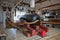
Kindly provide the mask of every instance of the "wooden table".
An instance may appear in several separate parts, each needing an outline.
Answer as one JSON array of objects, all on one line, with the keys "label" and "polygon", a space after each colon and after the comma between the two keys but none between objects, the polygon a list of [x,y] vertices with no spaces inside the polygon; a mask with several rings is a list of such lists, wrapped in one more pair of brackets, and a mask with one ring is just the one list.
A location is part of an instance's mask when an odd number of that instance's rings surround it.
[{"label": "wooden table", "polygon": [[46,24],[60,24],[60,18],[46,18],[50,21],[41,21],[41,25]]},{"label": "wooden table", "polygon": [[2,40],[2,38],[5,40],[6,40],[6,33],[2,30],[0,30],[0,40]]},{"label": "wooden table", "polygon": [[60,25],[60,22],[48,21],[41,21],[40,25],[43,26],[43,24],[54,24],[52,25],[56,24]]}]

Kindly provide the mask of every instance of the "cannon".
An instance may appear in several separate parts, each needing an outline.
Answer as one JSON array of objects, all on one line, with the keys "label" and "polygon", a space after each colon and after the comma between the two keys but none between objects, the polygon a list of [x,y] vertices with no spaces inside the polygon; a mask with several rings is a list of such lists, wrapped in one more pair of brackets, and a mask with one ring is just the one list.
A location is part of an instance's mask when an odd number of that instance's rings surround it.
[{"label": "cannon", "polygon": [[40,23],[40,16],[37,14],[27,14],[23,16],[19,19],[21,20],[25,20],[27,24],[35,25],[39,25]]},{"label": "cannon", "polygon": [[[23,17],[20,18],[20,20],[23,20],[27,22],[23,22],[28,25],[25,27],[25,29],[23,29],[24,31],[23,32],[27,35],[27,37],[34,36],[35,35],[41,34],[42,37],[44,37],[46,34],[48,28],[40,26],[40,21],[41,21],[40,16],[38,14],[28,14],[23,16]],[[25,33],[25,32],[28,32],[28,33]],[[30,33],[30,35],[27,34]],[[25,30],[26,29],[26,30]],[[29,32],[28,31],[29,31]]]}]

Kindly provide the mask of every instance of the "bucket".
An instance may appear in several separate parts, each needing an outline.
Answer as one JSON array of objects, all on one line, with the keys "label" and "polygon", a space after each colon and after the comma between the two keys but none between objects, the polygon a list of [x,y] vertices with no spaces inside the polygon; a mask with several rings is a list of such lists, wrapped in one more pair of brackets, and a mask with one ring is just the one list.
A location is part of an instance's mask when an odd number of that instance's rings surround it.
[{"label": "bucket", "polygon": [[16,30],[18,29],[12,28],[11,28],[7,30],[7,34],[9,38],[9,39],[13,40],[16,39]]}]

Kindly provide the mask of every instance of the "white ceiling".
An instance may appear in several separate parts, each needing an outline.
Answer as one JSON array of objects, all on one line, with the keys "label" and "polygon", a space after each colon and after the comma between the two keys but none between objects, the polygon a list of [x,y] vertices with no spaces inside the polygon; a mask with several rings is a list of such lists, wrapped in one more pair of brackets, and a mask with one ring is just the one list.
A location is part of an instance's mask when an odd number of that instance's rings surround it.
[{"label": "white ceiling", "polygon": [[13,6],[17,4],[20,0],[0,0],[0,4],[3,5],[8,5]]},{"label": "white ceiling", "polygon": [[[21,0],[4,0],[0,0],[0,4],[7,5],[15,5],[20,1],[21,1]],[[24,2],[27,3],[31,4],[30,3],[30,0],[22,0]],[[39,0],[34,0],[37,1]]]},{"label": "white ceiling", "polygon": [[[16,5],[17,3],[18,5],[20,1],[22,1],[26,3],[29,3],[29,5],[31,0],[0,0],[0,4],[3,5],[8,6],[12,6],[12,7]],[[37,3],[35,8],[38,9],[42,7],[43,7],[53,4],[57,2],[57,4],[60,0],[51,0],[49,1],[49,0],[41,3]],[[34,0],[37,1],[39,0]],[[51,2],[50,3],[50,1],[51,1]],[[55,2],[54,3],[54,1],[55,1]]]}]

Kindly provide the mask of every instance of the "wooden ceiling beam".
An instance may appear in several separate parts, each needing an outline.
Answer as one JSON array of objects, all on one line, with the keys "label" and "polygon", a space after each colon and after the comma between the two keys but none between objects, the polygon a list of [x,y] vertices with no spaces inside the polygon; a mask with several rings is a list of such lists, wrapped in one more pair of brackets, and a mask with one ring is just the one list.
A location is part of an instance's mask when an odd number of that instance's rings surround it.
[{"label": "wooden ceiling beam", "polygon": [[56,3],[58,4],[55,4],[44,7],[40,8],[42,9],[50,7],[56,6],[60,5],[60,3]]},{"label": "wooden ceiling beam", "polygon": [[24,5],[28,5],[30,8],[30,4],[23,1],[23,0],[18,4],[20,6]]},{"label": "wooden ceiling beam", "polygon": [[41,3],[46,1],[48,0],[38,0],[38,1],[34,3],[38,4],[36,3]]},{"label": "wooden ceiling beam", "polygon": [[14,10],[16,6],[21,2],[23,1],[21,0],[17,3],[16,4],[13,8]]}]

